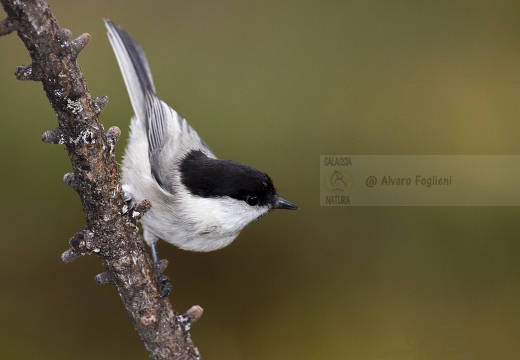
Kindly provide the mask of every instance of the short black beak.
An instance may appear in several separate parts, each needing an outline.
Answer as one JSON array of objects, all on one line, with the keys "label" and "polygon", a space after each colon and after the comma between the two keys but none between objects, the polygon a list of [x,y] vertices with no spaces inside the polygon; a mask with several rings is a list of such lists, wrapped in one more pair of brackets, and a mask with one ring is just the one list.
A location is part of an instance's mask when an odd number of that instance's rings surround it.
[{"label": "short black beak", "polygon": [[274,204],[273,209],[281,209],[296,210],[300,208],[296,205],[282,198],[277,196],[277,197]]}]

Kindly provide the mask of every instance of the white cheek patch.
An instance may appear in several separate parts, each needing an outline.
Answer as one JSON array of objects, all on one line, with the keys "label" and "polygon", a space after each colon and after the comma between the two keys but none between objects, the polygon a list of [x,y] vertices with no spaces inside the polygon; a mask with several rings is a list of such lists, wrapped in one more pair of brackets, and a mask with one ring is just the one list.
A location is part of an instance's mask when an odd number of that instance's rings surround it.
[{"label": "white cheek patch", "polygon": [[237,233],[251,222],[268,212],[268,207],[249,206],[245,202],[227,197],[205,198],[186,194],[182,198],[179,208],[187,219],[192,219],[193,223],[198,224],[199,231],[206,233],[210,231],[224,234]]}]

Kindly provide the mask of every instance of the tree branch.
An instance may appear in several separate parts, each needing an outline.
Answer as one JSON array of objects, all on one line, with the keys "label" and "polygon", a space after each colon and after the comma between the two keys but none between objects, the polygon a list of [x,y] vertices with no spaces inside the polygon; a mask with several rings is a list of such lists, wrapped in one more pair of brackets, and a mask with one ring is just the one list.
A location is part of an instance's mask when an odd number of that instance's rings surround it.
[{"label": "tree branch", "polygon": [[98,117],[108,99],[105,95],[92,100],[81,70],[76,61],[78,54],[89,43],[90,35],[84,34],[69,42],[70,30],[60,28],[49,7],[44,0],[28,0],[24,1],[0,0],[8,17],[0,23],[0,36],[16,31],[28,50],[32,60],[32,65],[18,67],[15,73],[17,79],[24,80],[40,81],[58,118],[58,127],[44,133],[42,140],[49,143],[66,145],[74,172],[65,175],[64,181],[75,189],[80,196],[85,216],[86,228],[75,234],[69,241],[70,247],[62,256],[63,261],[70,262],[82,255],[94,253],[98,255],[106,272],[95,277],[98,284],[115,284],[130,317],[141,337],[152,359],[199,359],[199,354],[188,333],[189,328],[202,314],[202,309],[195,305],[184,315],[177,315],[167,298],[161,298],[151,261],[144,249],[143,242],[136,225],[138,219],[151,205],[146,201],[138,205],[135,211],[129,211],[125,204],[114,154],[115,145],[121,131],[113,126],[106,135]]}]

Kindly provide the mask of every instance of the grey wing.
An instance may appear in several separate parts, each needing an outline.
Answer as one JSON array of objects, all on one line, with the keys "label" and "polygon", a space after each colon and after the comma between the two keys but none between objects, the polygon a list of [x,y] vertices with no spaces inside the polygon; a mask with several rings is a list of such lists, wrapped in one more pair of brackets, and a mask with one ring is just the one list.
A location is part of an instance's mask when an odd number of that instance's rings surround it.
[{"label": "grey wing", "polygon": [[151,94],[147,96],[146,118],[149,125],[147,128],[148,133],[149,153],[152,175],[161,187],[171,193],[175,193],[175,185],[178,181],[174,172],[181,159],[192,150],[201,150],[209,157],[216,158],[212,151],[198,135],[196,131],[191,127],[185,119],[178,115],[176,111],[158,98],[157,96]]}]

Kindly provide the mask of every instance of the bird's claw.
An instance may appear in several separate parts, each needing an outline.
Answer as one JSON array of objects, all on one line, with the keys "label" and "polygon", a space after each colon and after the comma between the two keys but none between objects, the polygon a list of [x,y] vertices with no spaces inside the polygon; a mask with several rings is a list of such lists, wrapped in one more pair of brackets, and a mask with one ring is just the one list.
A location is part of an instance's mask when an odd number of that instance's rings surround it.
[{"label": "bird's claw", "polygon": [[168,262],[165,258],[153,263],[155,277],[159,285],[161,294],[160,297],[165,297],[169,295],[172,289],[172,285],[169,282],[169,277],[163,274],[168,264]]},{"label": "bird's claw", "polygon": [[133,211],[137,205],[136,202],[131,193],[125,190],[124,191],[124,200],[126,203],[129,209],[129,211]]},{"label": "bird's claw", "polygon": [[158,283],[159,283],[161,295],[159,296],[162,298],[167,296],[171,293],[172,287],[172,285],[167,281],[169,281],[169,277],[164,275],[160,275],[157,279]]}]

